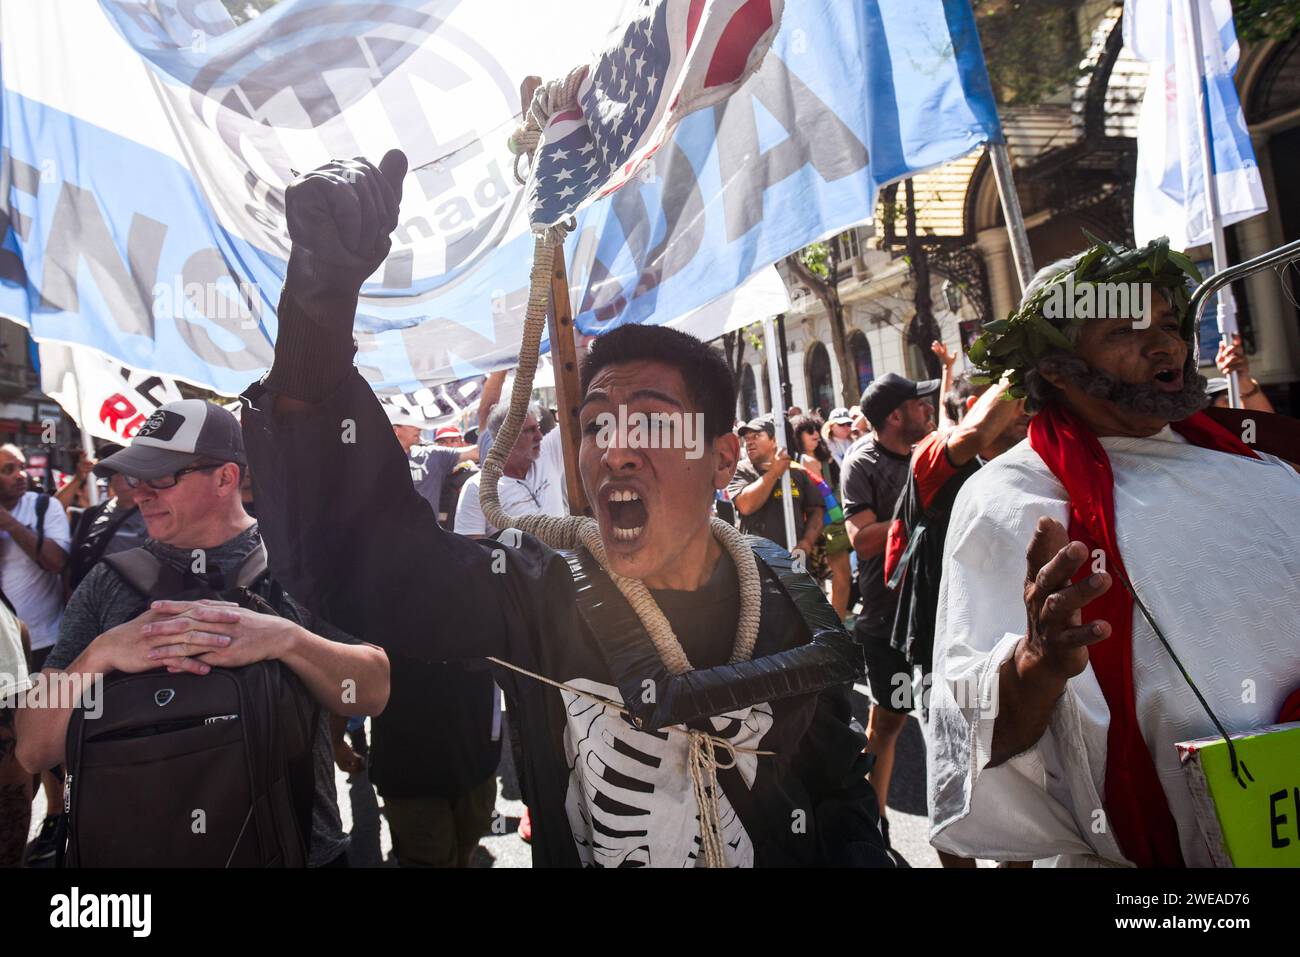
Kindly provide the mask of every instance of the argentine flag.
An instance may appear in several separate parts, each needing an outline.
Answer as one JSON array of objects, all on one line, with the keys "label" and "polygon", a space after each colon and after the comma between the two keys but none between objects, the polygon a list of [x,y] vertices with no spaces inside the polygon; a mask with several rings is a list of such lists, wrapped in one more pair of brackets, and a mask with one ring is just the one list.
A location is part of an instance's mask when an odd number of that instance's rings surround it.
[{"label": "argentine flag", "polygon": [[[1123,17],[1124,44],[1134,55],[1150,64],[1150,75],[1140,114],[1134,208],[1134,233],[1139,244],[1166,234],[1174,248],[1181,249],[1210,242],[1211,232],[1197,112],[1203,71],[1221,225],[1227,226],[1265,211],[1268,207],[1244,116],[1232,79],[1240,54],[1229,0],[1126,0]],[[1195,8],[1200,19],[1204,71],[1196,70],[1189,27],[1189,6]]]}]

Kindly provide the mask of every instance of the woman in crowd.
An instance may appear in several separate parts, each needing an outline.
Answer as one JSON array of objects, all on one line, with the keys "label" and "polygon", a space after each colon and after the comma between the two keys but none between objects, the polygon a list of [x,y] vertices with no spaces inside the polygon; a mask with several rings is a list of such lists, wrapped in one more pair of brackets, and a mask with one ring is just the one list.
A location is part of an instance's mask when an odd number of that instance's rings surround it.
[{"label": "woman in crowd", "polygon": [[813,415],[801,415],[792,422],[800,464],[817,487],[825,500],[826,514],[825,524],[809,569],[822,580],[829,575],[831,586],[831,604],[842,620],[847,614],[851,584],[850,554],[851,545],[845,526],[844,515],[836,496],[840,484],[839,463],[823,437],[820,420]]},{"label": "woman in crowd", "polygon": [[854,440],[852,425],[854,416],[847,407],[840,407],[832,410],[826,424],[822,427],[821,434],[824,443],[837,465],[842,463],[844,456]]}]

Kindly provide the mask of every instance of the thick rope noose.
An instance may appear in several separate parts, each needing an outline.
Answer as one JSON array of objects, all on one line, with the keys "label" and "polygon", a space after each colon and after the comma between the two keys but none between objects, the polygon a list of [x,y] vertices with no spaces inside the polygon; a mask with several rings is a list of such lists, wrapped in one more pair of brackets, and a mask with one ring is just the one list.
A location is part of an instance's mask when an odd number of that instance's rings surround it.
[{"label": "thick rope noose", "polygon": [[[504,464],[516,442],[529,405],[549,299],[555,254],[571,227],[562,224],[547,228],[535,236],[534,256],[522,340],[509,409],[481,471],[480,502],[486,521],[499,529],[516,528],[559,550],[584,546],[608,574],[637,615],[670,675],[681,675],[693,667],[669,623],[643,582],[610,572],[597,520],[586,516],[507,515],[499,503],[498,484]],[[699,809],[703,866],[725,866],[719,819],[716,747],[721,747],[734,756],[731,743],[692,729],[688,762]],[[710,530],[736,566],[740,592],[740,611],[731,659],[732,664],[752,658],[760,623],[761,581],[755,557],[735,527],[714,517]],[[577,106],[577,90],[586,72],[586,66],[571,71],[565,78],[539,86],[521,125],[510,137],[509,146],[516,155],[515,176],[521,183],[518,158],[533,157],[546,123],[555,112]]]}]

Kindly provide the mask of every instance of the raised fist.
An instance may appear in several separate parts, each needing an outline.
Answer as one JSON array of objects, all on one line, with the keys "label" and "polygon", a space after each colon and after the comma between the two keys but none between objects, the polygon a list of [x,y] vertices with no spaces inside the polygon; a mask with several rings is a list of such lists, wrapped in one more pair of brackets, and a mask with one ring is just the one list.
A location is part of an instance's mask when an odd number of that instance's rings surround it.
[{"label": "raised fist", "polygon": [[407,169],[407,159],[400,150],[390,150],[376,167],[363,158],[333,161],[300,177],[287,187],[285,197],[287,226],[292,244],[291,261],[309,259],[314,272],[323,267],[344,272],[349,279],[355,278],[358,284],[382,263],[391,246],[390,234],[397,225],[403,182]]}]

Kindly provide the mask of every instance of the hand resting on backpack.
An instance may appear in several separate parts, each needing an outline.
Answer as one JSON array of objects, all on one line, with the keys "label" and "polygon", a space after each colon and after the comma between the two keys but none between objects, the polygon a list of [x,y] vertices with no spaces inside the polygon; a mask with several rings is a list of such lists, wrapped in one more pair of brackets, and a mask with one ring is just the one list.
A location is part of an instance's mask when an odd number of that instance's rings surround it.
[{"label": "hand resting on backpack", "polygon": [[150,652],[153,665],[204,674],[212,667],[235,668],[263,660],[278,659],[302,680],[314,697],[330,713],[342,715],[372,715],[380,713],[387,704],[389,692],[389,661],[384,650],[364,642],[349,643],[329,640],[287,618],[263,614],[236,605],[206,600],[202,601],[155,601],[150,608],[161,617],[147,625],[148,637],[156,644]]},{"label": "hand resting on backpack", "polygon": [[[148,637],[170,639],[170,643],[158,643],[147,653],[154,667],[165,664],[171,670],[187,670],[205,674],[213,666],[228,668],[242,667],[259,661],[283,658],[291,647],[296,632],[303,629],[290,619],[251,611],[229,602],[201,601],[155,601],[150,608],[158,616],[143,629]],[[197,671],[194,665],[202,666],[202,671]]]},{"label": "hand resting on backpack", "polygon": [[[164,620],[175,620],[174,612],[170,614],[151,607],[140,615],[101,634],[86,651],[90,653],[89,666],[95,671],[106,673],[113,671],[138,673],[155,669],[162,664],[152,652],[159,647],[176,648],[175,631],[155,632],[151,627]],[[221,634],[190,632],[185,639],[185,651],[172,651],[167,662],[175,670],[185,670],[200,674],[206,673],[211,667],[189,659],[195,655],[226,648],[231,642],[230,637]],[[228,605],[211,601],[211,605]]]}]

